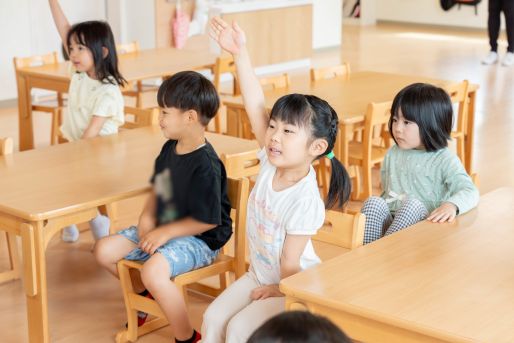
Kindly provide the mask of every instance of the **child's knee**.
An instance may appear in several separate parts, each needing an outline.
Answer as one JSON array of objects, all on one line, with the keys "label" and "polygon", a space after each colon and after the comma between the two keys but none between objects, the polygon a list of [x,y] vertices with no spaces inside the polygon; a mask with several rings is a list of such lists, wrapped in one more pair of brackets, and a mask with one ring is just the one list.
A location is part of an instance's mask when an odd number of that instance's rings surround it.
[{"label": "child's knee", "polygon": [[227,326],[226,333],[226,342],[229,343],[241,342],[245,342],[249,336],[253,332],[248,332],[247,328],[248,324],[248,318],[242,318],[242,316],[235,315],[229,322]]},{"label": "child's knee", "polygon": [[412,197],[408,197],[408,198],[404,200],[401,207],[407,209],[412,212],[414,212],[422,216],[426,216],[428,215],[428,211],[425,206],[421,201],[417,199]]},{"label": "child's knee", "polygon": [[371,196],[365,200],[361,209],[361,213],[365,214],[368,212],[372,211],[376,211],[377,209],[384,210],[388,210],[388,208],[387,204],[383,198],[376,196]]},{"label": "child's knee", "polygon": [[161,286],[165,283],[171,283],[168,263],[164,257],[156,252],[149,260],[145,262],[141,271],[141,279],[144,285],[147,289],[151,291]]},{"label": "child's knee", "polygon": [[95,244],[93,253],[95,258],[95,259],[99,265],[105,266],[114,263],[113,258],[112,250],[110,246],[109,241],[107,237],[97,241]]},{"label": "child's knee", "polygon": [[223,311],[219,308],[211,304],[206,310],[203,315],[202,334],[207,334],[210,332],[223,332],[227,324],[228,319],[226,316],[222,315]]}]

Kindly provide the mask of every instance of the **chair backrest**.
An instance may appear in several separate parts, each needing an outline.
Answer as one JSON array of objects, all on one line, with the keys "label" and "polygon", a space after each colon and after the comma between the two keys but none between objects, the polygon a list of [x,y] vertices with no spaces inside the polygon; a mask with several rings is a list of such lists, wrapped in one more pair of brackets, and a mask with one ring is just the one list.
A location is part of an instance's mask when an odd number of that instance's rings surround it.
[{"label": "chair backrest", "polygon": [[147,126],[156,125],[158,124],[159,110],[158,108],[153,108],[143,109],[132,107],[125,106],[124,109],[125,119],[125,123],[121,128],[128,129],[133,129]]},{"label": "chair backrest", "polygon": [[0,156],[11,154],[13,153],[13,139],[9,137],[5,137],[7,138],[0,138]]},{"label": "chair backrest", "polygon": [[220,92],[221,82],[221,75],[225,73],[230,73],[233,77],[233,88],[232,95],[240,95],[240,90],[239,85],[237,81],[236,74],[237,76],[235,63],[232,56],[223,56],[217,58],[215,63],[212,68],[213,78],[213,83],[217,91]]},{"label": "chair backrest", "polygon": [[311,81],[318,81],[318,80],[334,78],[339,77],[347,77],[350,73],[350,64],[346,62],[341,65],[325,67],[317,68],[311,68],[310,73]]},{"label": "chair backrest", "polygon": [[468,106],[469,98],[468,100],[469,92],[469,83],[468,79],[463,81],[446,87],[446,90],[449,95],[451,99],[452,103],[458,103],[457,125],[456,127],[457,131],[466,132],[467,126],[467,120]]},{"label": "chair backrest", "polygon": [[134,41],[129,43],[124,44],[120,44],[116,45],[116,50],[119,55],[131,53],[138,52],[140,49],[138,41]]},{"label": "chair backrest", "polygon": [[288,88],[290,85],[290,79],[288,74],[286,73],[285,73],[281,75],[266,77],[264,78],[260,78],[260,83],[263,88],[266,89],[270,88],[271,89]]},{"label": "chair backrest", "polygon": [[221,159],[224,164],[226,170],[227,176],[233,178],[248,177],[256,175],[259,173],[260,166],[260,162],[257,156],[259,150],[255,149],[257,150],[240,153],[232,154],[222,154]]},{"label": "chair backrest", "polygon": [[349,214],[333,210],[326,210],[325,223],[323,227],[319,229],[316,235],[312,237],[313,244],[317,253],[322,260],[334,257],[340,254],[356,248],[363,245],[365,217],[362,213]]},{"label": "chair backrest", "polygon": [[234,230],[234,266],[236,279],[243,275],[246,271],[246,264],[245,260],[246,256],[246,215],[249,192],[249,180],[246,178],[238,178],[227,177],[227,191],[232,210],[231,214]]},{"label": "chair backrest", "polygon": [[470,176],[472,181],[477,188],[479,188],[480,184],[480,181],[478,173],[472,173]]},{"label": "chair backrest", "polygon": [[58,64],[58,55],[56,51],[46,54],[27,57],[13,57],[13,63],[16,71],[20,68],[35,66],[47,65],[52,64]]},{"label": "chair backrest", "polygon": [[363,137],[363,158],[370,158],[372,149],[373,139],[376,137],[380,137],[384,136],[384,132],[388,131],[388,124],[390,117],[390,112],[392,104],[391,100],[386,102],[376,103],[369,103],[367,109],[365,119]]}]

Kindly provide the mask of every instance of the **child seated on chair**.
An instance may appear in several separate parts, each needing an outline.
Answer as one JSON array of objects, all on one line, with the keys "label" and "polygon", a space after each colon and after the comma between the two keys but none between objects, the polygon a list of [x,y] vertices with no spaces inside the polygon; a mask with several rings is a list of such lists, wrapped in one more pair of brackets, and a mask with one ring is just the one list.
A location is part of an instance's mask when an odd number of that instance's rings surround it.
[{"label": "child seated on chair", "polygon": [[[201,336],[193,329],[188,318],[186,306],[181,293],[170,279],[180,274],[211,264],[217,256],[221,247],[228,241],[232,233],[226,175],[224,167],[210,143],[206,141],[204,134],[207,125],[217,112],[219,105],[219,99],[213,84],[200,74],[192,71],[185,71],[176,74],[161,85],[158,92],[158,102],[162,110],[159,121],[164,136],[168,138],[155,162],[154,172],[151,178],[153,189],[139,218],[139,224],[97,241],[95,256],[99,264],[118,278],[116,263],[123,258],[144,261],[140,280],[134,280],[136,290],[155,299],[165,314],[178,342],[197,342]],[[139,326],[144,323],[147,314],[139,313]]]}]

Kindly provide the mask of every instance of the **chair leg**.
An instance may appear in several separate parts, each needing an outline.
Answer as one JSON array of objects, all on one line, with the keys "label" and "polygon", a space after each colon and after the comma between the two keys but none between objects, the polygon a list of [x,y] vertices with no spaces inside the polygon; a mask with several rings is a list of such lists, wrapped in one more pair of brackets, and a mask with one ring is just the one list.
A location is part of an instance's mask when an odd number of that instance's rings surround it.
[{"label": "chair leg", "polygon": [[52,113],[51,132],[51,137],[50,142],[51,140],[51,145],[55,145],[59,143],[59,138],[58,140],[59,134],[59,130],[60,130],[59,126],[60,122],[60,111],[62,111],[58,108],[55,108]]},{"label": "chair leg", "polygon": [[10,270],[6,271],[0,273],[0,283],[8,281],[20,279],[20,266],[18,248],[16,240],[16,235],[10,233],[6,233],[7,248],[9,256],[9,262]]},{"label": "chair leg", "polygon": [[370,197],[372,193],[372,165],[367,163],[364,163],[362,167],[363,177],[363,189],[362,200],[366,199]]}]

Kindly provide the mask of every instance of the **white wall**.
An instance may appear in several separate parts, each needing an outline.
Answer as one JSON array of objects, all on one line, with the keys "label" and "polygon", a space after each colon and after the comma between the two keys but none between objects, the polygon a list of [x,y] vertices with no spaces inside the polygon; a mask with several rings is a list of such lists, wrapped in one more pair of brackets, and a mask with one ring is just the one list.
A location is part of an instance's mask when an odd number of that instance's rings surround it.
[{"label": "white wall", "polygon": [[457,5],[448,11],[444,11],[440,6],[439,0],[378,0],[376,3],[376,12],[378,20],[384,20],[428,24],[455,26],[478,28],[487,28],[487,8],[488,0],[483,0],[478,6],[478,15],[475,15],[474,6],[463,6],[459,9]]},{"label": "white wall", "polygon": [[313,0],[313,31],[312,36],[314,49],[339,45],[341,44],[342,24],[342,0]]},{"label": "white wall", "polygon": [[[48,0],[0,0],[0,100],[11,99],[17,97],[14,68],[12,62],[14,56],[22,57],[46,53],[53,51],[60,51],[60,39],[54,25],[48,5]],[[85,1],[71,0],[61,0],[61,5],[70,23],[94,19],[105,20],[105,0],[89,0]]]}]

